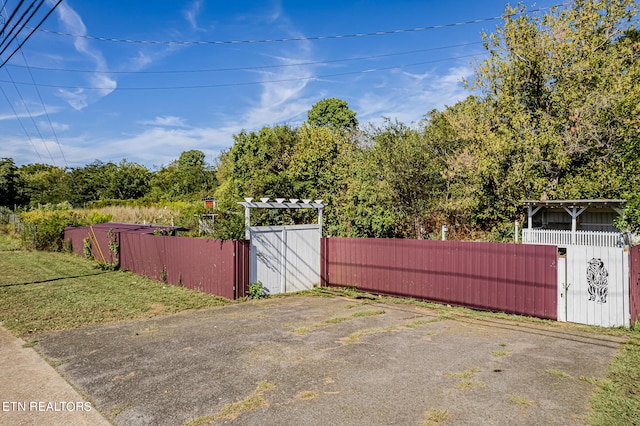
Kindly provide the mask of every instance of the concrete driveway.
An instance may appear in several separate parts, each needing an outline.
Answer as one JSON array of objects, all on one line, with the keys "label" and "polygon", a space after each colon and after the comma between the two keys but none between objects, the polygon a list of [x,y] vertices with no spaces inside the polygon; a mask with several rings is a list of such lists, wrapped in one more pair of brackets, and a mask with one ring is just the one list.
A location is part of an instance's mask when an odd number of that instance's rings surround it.
[{"label": "concrete driveway", "polygon": [[256,425],[372,425],[469,424],[527,425],[552,424],[572,425],[583,424],[593,386],[580,377],[605,377],[607,367],[623,339],[595,333],[580,332],[570,327],[541,326],[519,321],[440,317],[434,310],[408,305],[382,304],[336,297],[293,296],[212,308],[139,321],[126,322],[41,334],[36,348],[115,425],[169,425],[221,423]]}]

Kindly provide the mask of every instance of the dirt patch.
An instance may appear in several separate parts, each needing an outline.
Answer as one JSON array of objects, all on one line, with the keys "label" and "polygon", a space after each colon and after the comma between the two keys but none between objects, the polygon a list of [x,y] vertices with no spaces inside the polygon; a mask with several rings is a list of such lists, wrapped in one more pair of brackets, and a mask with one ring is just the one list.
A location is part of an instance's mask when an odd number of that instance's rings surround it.
[{"label": "dirt patch", "polygon": [[[582,424],[594,385],[579,377],[604,378],[608,364],[620,346],[621,338],[508,320],[481,320],[441,317],[434,311],[408,305],[376,304],[359,305],[358,301],[341,298],[295,296],[193,311],[146,320],[89,327],[39,335],[37,348],[52,362],[66,360],[57,369],[117,425],[178,425],[190,422],[212,423],[218,420],[238,424],[306,424],[310,425],[433,424]],[[306,326],[305,333],[293,331]]]}]

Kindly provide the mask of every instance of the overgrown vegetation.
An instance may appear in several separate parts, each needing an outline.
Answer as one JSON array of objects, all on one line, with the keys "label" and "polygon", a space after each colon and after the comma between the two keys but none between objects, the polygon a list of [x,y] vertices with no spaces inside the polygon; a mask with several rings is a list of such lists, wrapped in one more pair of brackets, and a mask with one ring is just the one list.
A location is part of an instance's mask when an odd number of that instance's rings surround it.
[{"label": "overgrown vegetation", "polygon": [[248,297],[251,299],[260,299],[265,297],[268,295],[261,281],[256,281],[258,282],[251,283],[249,286],[248,293]]},{"label": "overgrown vegetation", "polygon": [[13,226],[0,224],[0,252],[5,251],[12,251],[21,249],[21,243],[18,235],[16,234]]}]

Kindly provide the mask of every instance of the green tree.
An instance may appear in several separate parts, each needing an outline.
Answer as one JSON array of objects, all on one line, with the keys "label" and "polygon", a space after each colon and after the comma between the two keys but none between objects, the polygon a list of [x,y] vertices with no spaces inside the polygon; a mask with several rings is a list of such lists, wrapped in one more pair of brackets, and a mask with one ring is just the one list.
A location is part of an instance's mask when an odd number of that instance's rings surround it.
[{"label": "green tree", "polygon": [[150,188],[151,172],[145,167],[136,163],[128,162],[124,158],[116,167],[108,169],[109,175],[105,176],[108,182],[102,197],[103,198],[124,200],[129,199],[136,199],[144,197],[148,192]]},{"label": "green tree", "polygon": [[83,167],[73,168],[65,173],[64,180],[62,184],[65,188],[62,192],[67,195],[67,200],[73,205],[77,207],[82,207],[87,202],[101,199],[102,198],[108,198],[110,181],[109,178],[117,167],[113,162],[105,163],[99,160],[97,160]]},{"label": "green tree", "polygon": [[559,7],[542,16],[522,14],[524,7],[513,8],[507,7],[504,24],[493,34],[486,36],[486,48],[491,56],[476,68],[476,77],[470,86],[480,95],[464,107],[466,117],[457,117],[455,126],[464,140],[468,141],[467,152],[472,158],[469,164],[478,177],[478,190],[481,195],[474,214],[480,222],[490,226],[511,220],[518,210],[522,198],[576,198],[619,197],[627,184],[624,180],[615,153],[623,146],[628,135],[625,129],[637,127],[637,106],[630,99],[637,99],[638,77],[637,45],[629,34],[635,25],[638,6],[633,0],[580,0],[567,7]]},{"label": "green tree", "polygon": [[189,150],[181,153],[180,157],[167,166],[162,168],[153,174],[150,184],[152,193],[152,197],[160,199],[182,198],[195,199],[201,198],[211,192],[216,187],[215,171],[212,167],[206,164],[205,155],[201,150]]},{"label": "green tree", "polygon": [[226,208],[230,208],[236,202],[241,200],[245,197],[261,198],[292,197],[293,188],[286,172],[289,166],[293,149],[298,140],[298,130],[285,125],[283,126],[266,127],[257,132],[247,132],[243,131],[234,136],[234,145],[220,156],[217,175],[220,185],[216,192],[216,196]]},{"label": "green tree", "polygon": [[21,189],[23,202],[28,205],[35,206],[42,204],[56,204],[68,201],[70,196],[67,185],[66,170],[56,166],[38,163],[21,166],[19,170],[22,185]]},{"label": "green tree", "polygon": [[[299,199],[322,199],[327,206],[324,211],[324,222],[330,227],[336,219],[336,195],[345,190],[345,182],[348,177],[348,166],[355,148],[354,143],[344,135],[324,127],[311,127],[305,124],[298,130],[298,140],[292,151],[290,163],[287,169],[287,174],[292,186],[292,196]],[[305,217],[307,221],[315,220],[316,211],[308,211],[298,213],[301,217]]]},{"label": "green tree", "polygon": [[358,122],[355,112],[348,108],[348,102],[335,98],[328,98],[320,101],[313,105],[308,112],[308,116],[307,123],[312,127],[328,127],[334,130],[338,130],[342,132],[347,131],[355,131],[358,127]]},{"label": "green tree", "polygon": [[425,219],[437,204],[437,200],[443,192],[444,184],[441,173],[442,167],[439,161],[440,154],[435,140],[428,139],[425,133],[412,129],[401,123],[387,120],[385,127],[374,130],[372,137],[375,143],[373,153],[378,162],[378,172],[393,194],[393,202],[396,209],[401,213],[405,223],[396,225],[403,227],[403,234],[416,238],[422,238],[425,230]]},{"label": "green tree", "polygon": [[12,158],[0,158],[0,206],[12,206],[20,201],[18,199],[19,189],[19,178],[18,169]]},{"label": "green tree", "polygon": [[360,143],[350,154],[342,159],[346,166],[339,190],[332,196],[331,214],[326,222],[328,234],[332,236],[390,238],[403,236],[398,226],[403,217],[394,204],[394,194],[380,172],[379,161],[374,152],[374,147],[367,143]]}]

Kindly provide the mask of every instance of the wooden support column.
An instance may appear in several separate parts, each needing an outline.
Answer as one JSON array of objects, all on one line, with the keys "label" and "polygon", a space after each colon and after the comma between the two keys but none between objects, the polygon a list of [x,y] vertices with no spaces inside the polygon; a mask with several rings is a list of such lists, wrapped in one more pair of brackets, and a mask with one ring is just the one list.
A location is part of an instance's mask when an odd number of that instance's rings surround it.
[{"label": "wooden support column", "polygon": [[563,206],[564,210],[570,215],[572,219],[571,238],[571,243],[576,244],[577,223],[577,219],[579,215],[583,213],[588,207],[584,207],[580,209],[574,205],[571,209]]},{"label": "wooden support column", "polygon": [[533,220],[533,216],[542,208],[542,206],[538,206],[534,210],[530,204],[528,207],[528,229],[532,229],[533,228],[532,224]]},{"label": "wooden support column", "polygon": [[245,238],[246,240],[250,240],[250,208],[246,206],[245,207]]}]

